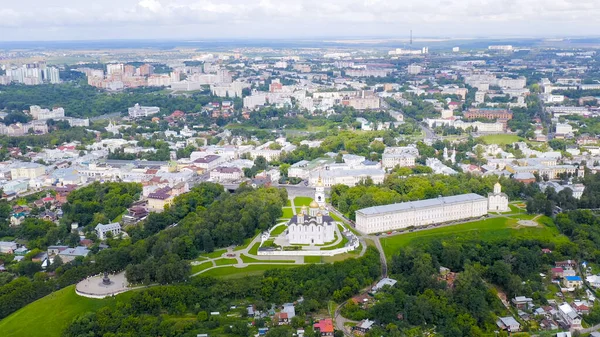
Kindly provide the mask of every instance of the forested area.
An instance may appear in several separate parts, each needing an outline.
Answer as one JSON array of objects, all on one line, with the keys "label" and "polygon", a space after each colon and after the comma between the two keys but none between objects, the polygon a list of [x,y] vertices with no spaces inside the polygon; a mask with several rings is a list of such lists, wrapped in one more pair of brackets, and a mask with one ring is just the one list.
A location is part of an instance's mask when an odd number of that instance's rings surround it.
[{"label": "forested area", "polygon": [[[150,288],[134,293],[121,305],[114,307],[106,307],[94,313],[83,313],[68,328],[62,335],[66,337],[84,336],[88,337],[101,336],[173,336],[192,335],[203,332],[220,331],[219,335],[231,335],[247,337],[250,333],[246,319],[246,311],[243,303],[254,304],[258,310],[268,310],[272,305],[292,302],[303,296],[303,301],[296,306],[296,315],[303,317],[308,313],[327,307],[327,302],[332,299],[345,300],[360,289],[372,283],[380,274],[380,262],[378,252],[371,247],[363,257],[333,264],[311,265],[288,269],[277,269],[265,272],[264,276],[230,280],[218,280],[211,278],[197,277],[183,284]],[[209,317],[208,312],[227,312],[233,304],[239,306],[238,312],[242,316],[229,326],[222,326],[221,318]],[[306,337],[317,337],[310,328]],[[305,325],[304,320],[296,319],[299,327]],[[257,320],[257,325],[265,325],[265,320]],[[178,317],[187,317],[183,321]]]},{"label": "forested area", "polygon": [[[556,205],[565,211],[579,209],[595,209],[600,208],[600,173],[592,174],[590,170],[586,169],[584,178],[578,178],[577,181],[581,182],[585,187],[583,194],[580,199],[574,198],[572,190],[566,188],[557,193],[551,186],[543,192],[538,191],[533,194],[527,194],[527,211],[530,213],[542,213],[549,216],[553,214]],[[532,184],[531,186],[536,186]]]},{"label": "forested area", "polygon": [[[475,240],[433,240],[424,244],[408,246],[394,255],[389,266],[391,276],[399,282],[381,294],[376,295],[377,303],[366,310],[360,309],[357,304],[350,303],[343,308],[343,315],[356,320],[367,318],[376,319],[379,325],[368,333],[368,336],[422,336],[427,331],[435,329],[436,333],[445,336],[482,336],[498,329],[495,323],[497,315],[509,315],[508,310],[502,305],[492,284],[497,285],[509,299],[515,296],[525,296],[533,298],[537,302],[545,303],[543,280],[539,273],[547,273],[555,261],[576,257],[579,250],[576,244],[566,241],[555,242],[532,239],[499,239],[487,241]],[[448,268],[457,275],[455,280],[448,281],[441,276],[440,267]],[[549,254],[541,254],[541,248],[548,248],[553,251]]]},{"label": "forested area", "polygon": [[94,226],[100,223],[106,224],[110,222],[118,216],[123,213],[131,206],[134,201],[138,200],[142,191],[142,185],[135,183],[123,183],[109,182],[103,183],[95,182],[90,185],[76,190],[69,194],[67,198],[68,202],[63,205],[64,219],[64,223],[77,223],[81,226]]},{"label": "forested area", "polygon": [[[0,301],[12,304],[0,309],[0,319],[19,308],[53,291],[75,283],[88,276],[106,271],[115,272],[126,270],[127,279],[134,284],[145,283],[171,284],[187,280],[190,269],[189,260],[195,258],[200,252],[235,244],[240,244],[247,238],[254,236],[258,230],[267,230],[282,214],[282,207],[287,200],[286,191],[273,188],[253,189],[249,187],[242,187],[232,194],[224,191],[221,185],[203,182],[188,193],[178,196],[171,207],[162,213],[152,213],[142,226],[130,229],[131,239],[108,239],[110,249],[99,250],[98,244],[91,247],[91,254],[84,258],[78,257],[72,263],[64,264],[58,259],[47,269],[55,274],[50,279],[46,273],[41,273],[41,263],[32,261],[32,257],[43,250],[34,249],[15,267],[9,266],[9,271],[23,277],[12,280],[12,273],[0,280]],[[71,193],[68,198],[68,203],[64,205],[66,223],[73,221],[92,227],[99,220],[105,220],[108,215],[116,217],[126,209],[141,191],[141,185],[130,183],[95,183]],[[55,226],[45,220],[27,219],[15,234],[28,240],[37,248],[46,249],[48,245],[60,242],[75,245],[80,241],[76,234],[71,234],[66,225]],[[5,263],[11,262],[3,257]]]},{"label": "forested area", "polygon": [[114,265],[114,270],[121,270],[126,267],[126,276],[131,283],[145,283],[158,282],[163,284],[183,280],[188,276],[189,264],[183,260],[193,259],[201,252],[212,252],[215,248],[242,244],[244,239],[252,237],[259,231],[263,231],[274,225],[276,221],[282,214],[282,208],[287,200],[287,191],[274,188],[263,188],[255,190],[248,187],[242,187],[232,194],[225,192],[220,184],[202,183],[187,193],[176,197],[172,206],[162,213],[151,213],[145,221],[143,227],[130,230],[132,245],[117,248],[117,254],[122,253],[122,258],[118,259],[118,265]]},{"label": "forested area", "polygon": [[[203,106],[211,102],[219,102],[224,99],[199,93],[193,93],[187,96],[174,96],[161,92],[162,88],[154,88],[132,89],[117,93],[109,93],[103,90],[87,85],[82,85],[74,83],[57,84],[33,86],[17,85],[0,86],[0,109],[5,109],[11,111],[18,111],[29,110],[30,105],[39,105],[45,108],[64,107],[66,116],[87,118],[115,112],[126,112],[128,108],[133,106],[137,103],[148,106],[157,106],[169,113],[176,110],[191,112],[200,112]],[[241,106],[240,99],[235,106]]]}]

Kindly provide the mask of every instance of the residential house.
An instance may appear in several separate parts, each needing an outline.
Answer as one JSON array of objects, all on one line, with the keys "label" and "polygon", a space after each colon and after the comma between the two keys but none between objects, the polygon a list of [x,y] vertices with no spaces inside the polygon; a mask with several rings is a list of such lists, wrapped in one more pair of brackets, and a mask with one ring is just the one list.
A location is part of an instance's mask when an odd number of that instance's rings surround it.
[{"label": "residential house", "polygon": [[355,326],[352,328],[353,332],[357,335],[362,336],[368,332],[371,328],[374,323],[375,322],[368,319],[367,319],[360,322]]},{"label": "residential house", "polygon": [[583,282],[580,276],[565,276],[563,279],[563,285],[567,288],[571,289],[572,288],[574,289],[579,288],[582,286]]},{"label": "residential house", "polygon": [[577,267],[577,262],[573,260],[564,260],[566,261],[561,261],[555,262],[555,266],[557,267],[568,268],[572,269]]},{"label": "residential house", "polygon": [[328,336],[333,336],[334,334],[334,328],[333,324],[332,319],[323,319],[313,325],[313,326],[316,331],[318,331],[321,337]]},{"label": "residential house", "polygon": [[284,312],[280,312],[275,314],[274,319],[275,323],[279,325],[287,325],[291,322],[290,321],[288,314]]},{"label": "residential house", "polygon": [[105,240],[107,237],[107,233],[111,233],[113,237],[116,237],[122,232],[121,225],[117,222],[113,223],[110,223],[105,225],[103,224],[98,224],[95,228],[97,235],[100,240]]},{"label": "residential house", "polygon": [[70,262],[74,260],[78,257],[85,257],[89,254],[90,250],[86,247],[78,246],[79,247],[72,248],[68,248],[58,253],[58,256],[60,256],[63,262],[66,263]]},{"label": "residential house", "polygon": [[507,330],[509,332],[516,332],[520,331],[520,324],[514,317],[510,316],[505,316],[507,317],[499,317],[496,323],[499,328],[503,330]]},{"label": "residential house", "polygon": [[581,328],[581,316],[567,303],[563,303],[565,304],[560,305],[558,309],[558,316],[567,327],[572,328]]},{"label": "residential house", "polygon": [[512,302],[516,308],[521,309],[527,309],[531,306],[533,306],[533,300],[534,299],[523,296],[518,296],[514,298],[513,297]]},{"label": "residential house", "polygon": [[164,211],[166,206],[170,206],[173,201],[174,197],[172,194],[172,188],[168,186],[167,187],[161,188],[153,192],[148,195],[148,207],[149,211],[160,212]]},{"label": "residential house", "polygon": [[551,269],[553,279],[558,279],[563,277],[564,271],[562,267],[556,267]]},{"label": "residential house", "polygon": [[17,243],[15,242],[10,242],[0,241],[0,253],[7,254],[13,254],[13,253],[17,248]]},{"label": "residential house", "polygon": [[388,286],[393,287],[397,282],[398,281],[390,278],[383,278],[374,286],[373,286],[372,290],[375,292],[380,290],[381,289],[385,286]]}]

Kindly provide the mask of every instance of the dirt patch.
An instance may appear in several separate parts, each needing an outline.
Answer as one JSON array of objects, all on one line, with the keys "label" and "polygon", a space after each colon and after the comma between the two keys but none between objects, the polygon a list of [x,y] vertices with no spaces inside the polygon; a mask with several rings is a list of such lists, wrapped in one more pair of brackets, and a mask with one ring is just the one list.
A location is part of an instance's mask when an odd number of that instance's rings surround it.
[{"label": "dirt patch", "polygon": [[537,227],[538,225],[538,223],[534,221],[530,220],[522,220],[518,221],[518,223],[519,226],[530,227]]}]

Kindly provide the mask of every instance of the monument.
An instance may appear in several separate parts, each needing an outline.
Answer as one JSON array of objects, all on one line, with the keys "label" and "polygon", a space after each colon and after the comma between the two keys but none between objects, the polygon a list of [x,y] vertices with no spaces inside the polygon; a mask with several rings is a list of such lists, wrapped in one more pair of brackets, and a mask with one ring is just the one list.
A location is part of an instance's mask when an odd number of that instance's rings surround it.
[{"label": "monument", "polygon": [[109,286],[113,283],[108,276],[108,273],[106,272],[104,272],[104,275],[102,281],[102,285]]}]

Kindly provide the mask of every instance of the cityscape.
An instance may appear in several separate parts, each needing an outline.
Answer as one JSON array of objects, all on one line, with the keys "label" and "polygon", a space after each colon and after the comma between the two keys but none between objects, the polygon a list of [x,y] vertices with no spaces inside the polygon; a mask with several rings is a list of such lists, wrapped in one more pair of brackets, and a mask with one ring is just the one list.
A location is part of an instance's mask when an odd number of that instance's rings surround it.
[{"label": "cityscape", "polygon": [[[594,2],[547,4],[534,17],[528,0],[517,17],[503,0],[485,10],[479,2],[464,14],[465,26],[444,28],[450,20],[436,1],[407,2],[416,18],[409,18],[402,7],[388,1],[344,4],[331,0],[313,6],[324,14],[308,12],[309,1],[196,3],[182,0],[123,1],[121,14],[101,15],[114,1],[89,5],[68,0],[54,8],[38,2],[28,15],[20,3],[8,4],[0,31],[0,65],[0,336],[65,337],[159,336],[304,337],[530,336],[549,337],[600,336],[600,37],[585,36],[587,23],[572,23],[600,10]],[[44,8],[70,23],[44,22],[45,31],[19,23]],[[553,21],[558,10],[570,13],[572,19]],[[528,36],[516,32],[521,27],[535,27]],[[557,25],[569,25],[564,34],[554,33]],[[421,22],[426,6],[430,15]]]}]

